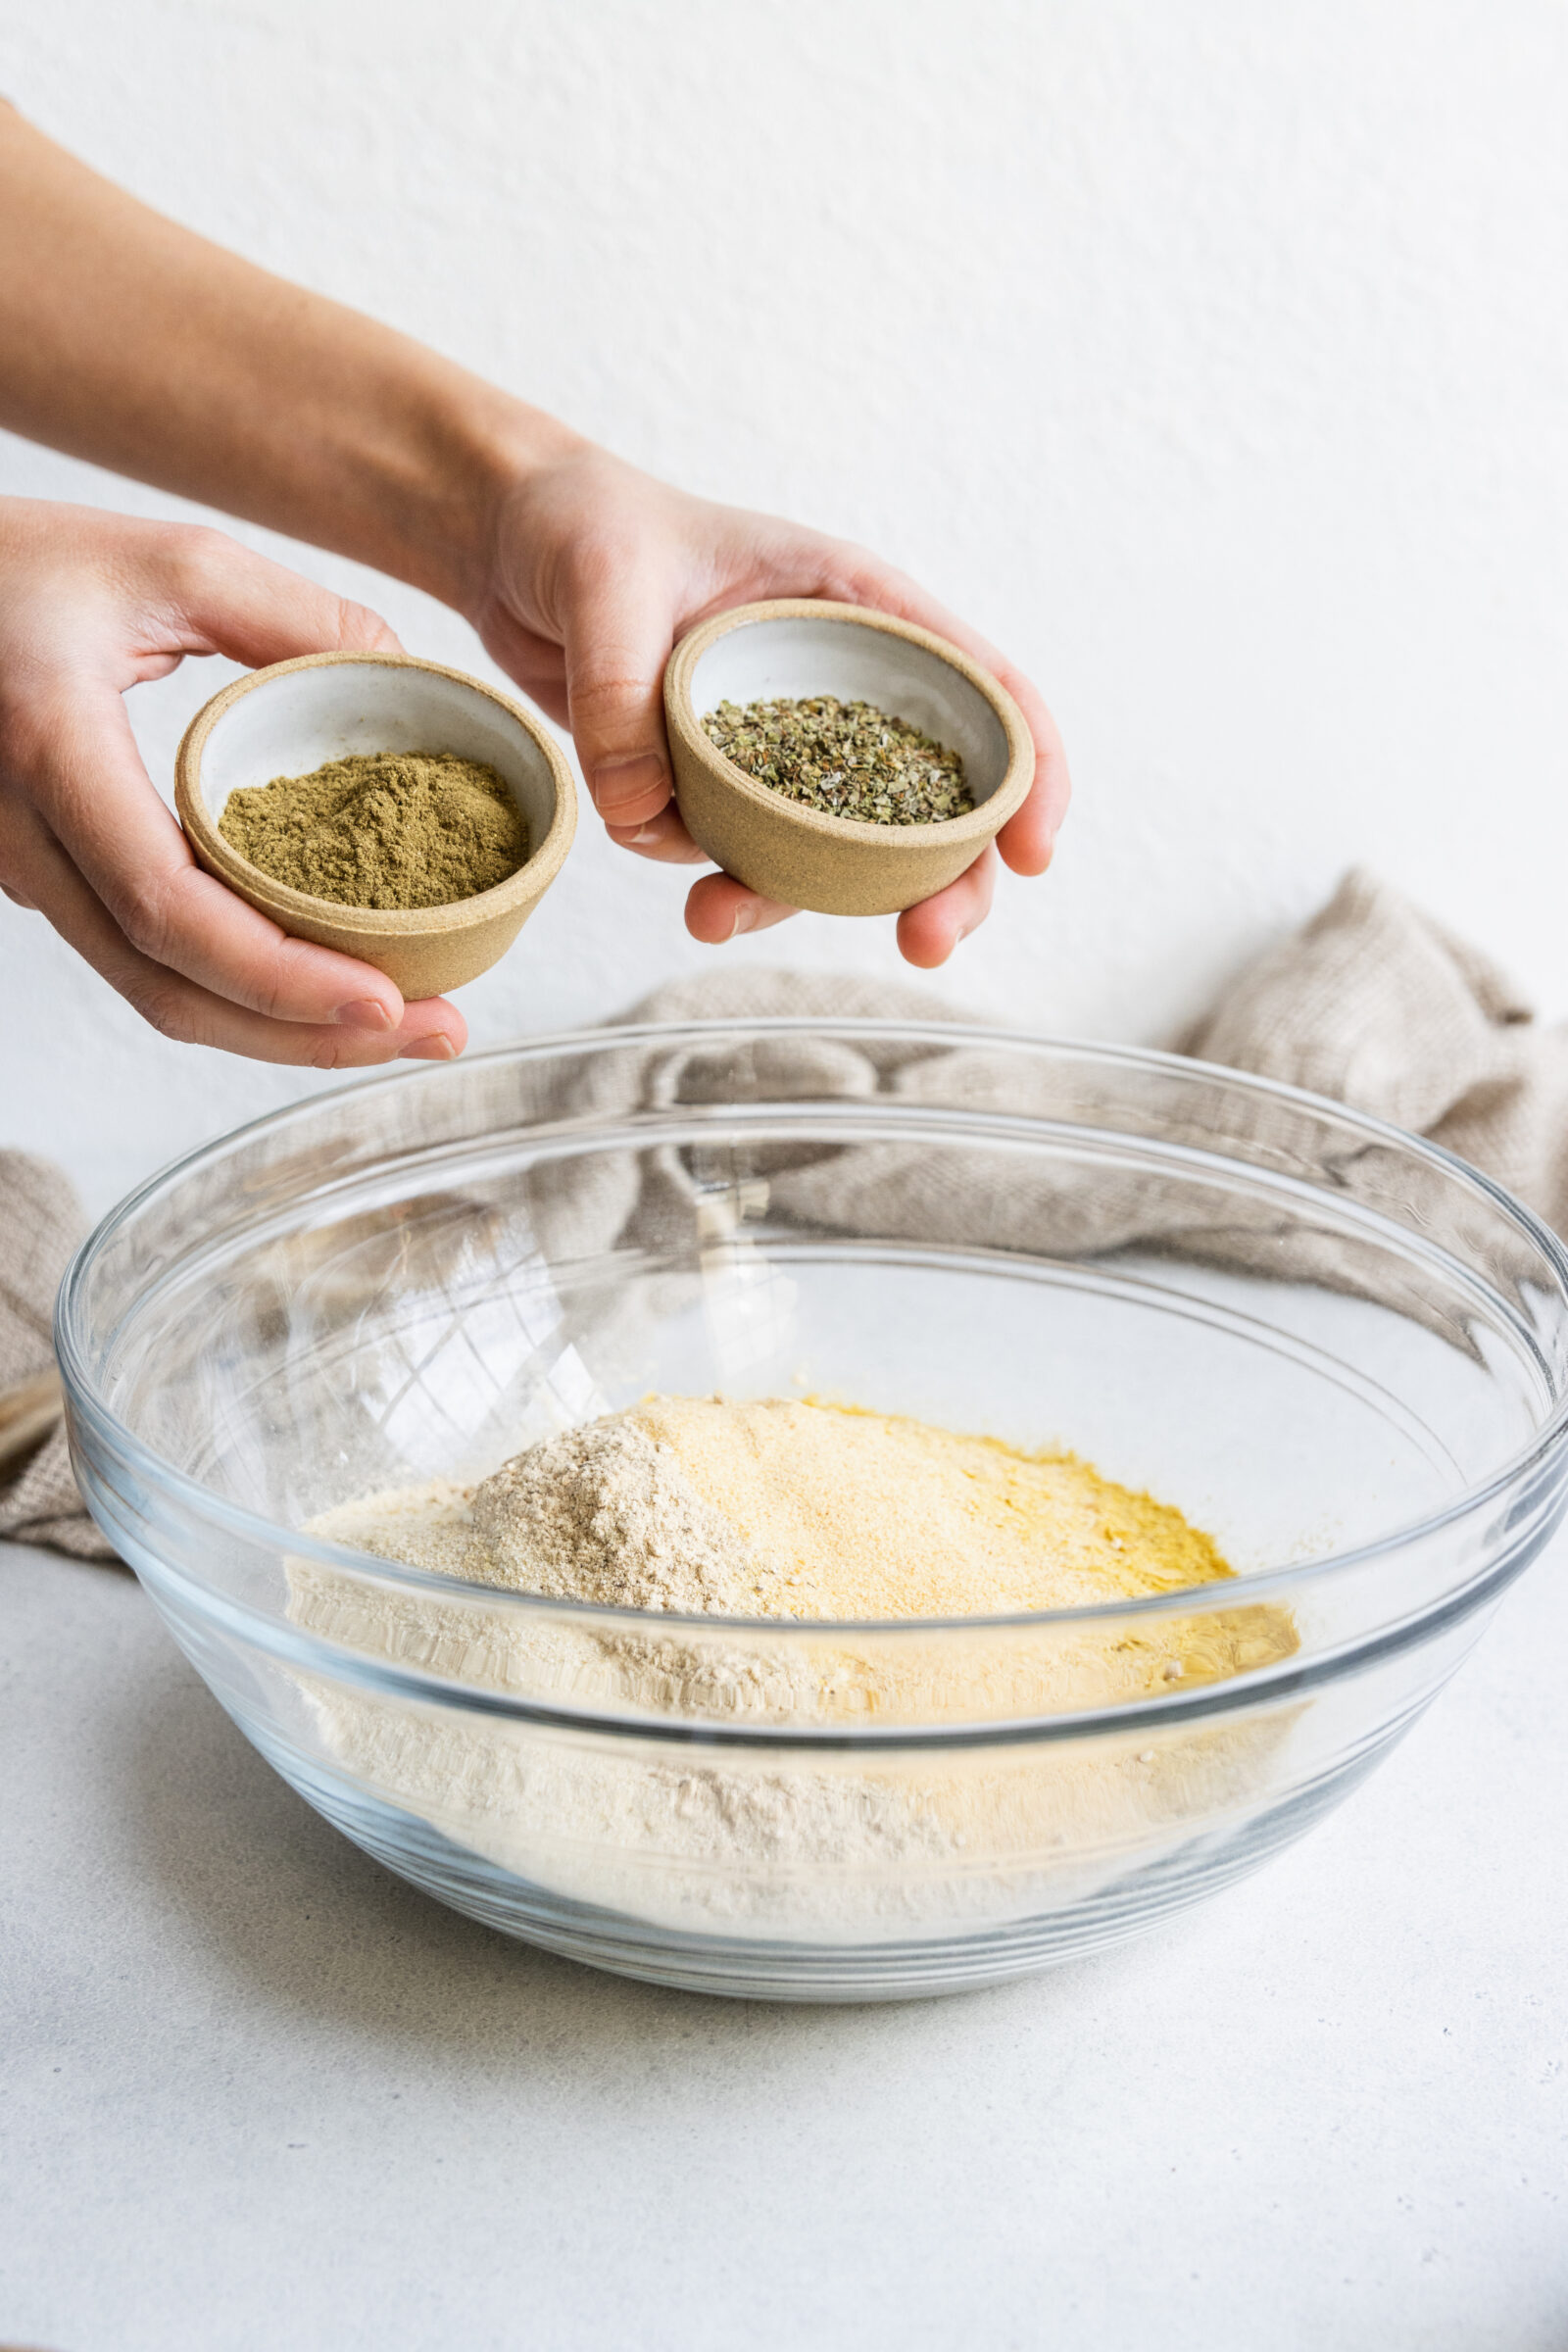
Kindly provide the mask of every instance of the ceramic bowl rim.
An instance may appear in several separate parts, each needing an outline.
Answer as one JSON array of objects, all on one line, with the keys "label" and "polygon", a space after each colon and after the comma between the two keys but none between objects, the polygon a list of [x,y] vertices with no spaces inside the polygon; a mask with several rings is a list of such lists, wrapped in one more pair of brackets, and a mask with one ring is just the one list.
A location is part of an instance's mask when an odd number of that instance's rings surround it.
[{"label": "ceramic bowl rim", "polygon": [[[565,756],[539,720],[507,694],[465,671],[406,653],[334,651],[299,657],[252,670],[230,681],[196,713],[181,739],[175,761],[175,808],[184,830],[219,873],[266,899],[280,911],[377,938],[406,940],[445,936],[529,906],[554,879],[564,862],[576,829],[575,787]],[[551,825],[524,862],[501,882],[471,897],[427,907],[401,909],[367,908],[302,892],[269,874],[234,849],[213,819],[201,788],[202,759],[216,727],[243,698],[285,674],[329,665],[416,670],[446,679],[498,707],[525,732],[544,755],[555,792]]]},{"label": "ceramic bowl rim", "polygon": [[[1000,680],[955,644],[923,626],[872,608],[825,600],[798,598],[767,600],[732,608],[699,624],[678,642],[663,672],[666,723],[678,734],[683,751],[714,780],[759,810],[822,839],[871,844],[895,857],[940,845],[983,847],[1021,807],[1034,780],[1037,756],[1033,739],[1017,703]],[[690,691],[697,663],[719,638],[739,628],[797,618],[821,619],[897,636],[956,672],[982,696],[1001,724],[1007,743],[1007,764],[996,788],[985,801],[956,817],[901,825],[845,817],[812,808],[756,780],[716,748],[704,730]]]}]

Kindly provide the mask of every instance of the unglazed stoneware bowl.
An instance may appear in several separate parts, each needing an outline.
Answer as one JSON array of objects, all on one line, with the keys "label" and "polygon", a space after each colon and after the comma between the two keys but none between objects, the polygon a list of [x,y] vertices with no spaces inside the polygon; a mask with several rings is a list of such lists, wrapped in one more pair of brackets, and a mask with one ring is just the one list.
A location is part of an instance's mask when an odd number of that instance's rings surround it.
[{"label": "unglazed stoneware bowl", "polygon": [[[1532,1215],[1460,1162],[1368,1118],[1260,1080],[1157,1055],[931,1025],[808,1019],[620,1028],[549,1040],[316,1097],[201,1150],[124,1200],[75,1257],[55,1326],[76,1471],[88,1506],[236,1724],[310,1803],[390,1869],[493,1927],[611,1970],[713,1992],[822,2000],[893,1998],[988,1983],[1151,1929],[1262,1863],[1346,1796],[1430,1702],[1562,1517],[1568,1467],[1568,1254]],[[1063,1446],[1180,1508],[1218,1542],[1236,1581],[1022,1616],[840,1625],[640,1612],[462,1582],[392,1564],[309,1528],[317,1515],[369,1492],[484,1475],[525,1445],[656,1392],[834,1397],[1032,1446]],[[266,1885],[266,1851],[220,1858],[236,1885]],[[1431,1867],[1465,1866],[1434,1820]]]},{"label": "unglazed stoneware bowl", "polygon": [[[1036,754],[1023,715],[1000,683],[958,649],[920,627],[868,609],[812,600],[783,600],[739,607],[705,622],[680,641],[665,669],[663,699],[680,812],[696,843],[729,874],[775,902],[834,915],[894,913],[934,895],[961,874],[1022,803],[1033,780]],[[863,701],[914,724],[961,756],[975,808],[962,816],[928,825],[883,825],[818,812],[757,782],[714,747],[700,722],[719,703],[821,696]]]},{"label": "unglazed stoneware bowl", "polygon": [[[196,714],[181,743],[176,760],[174,804],[199,863],[290,934],[358,957],[386,973],[410,1002],[440,995],[476,978],[503,956],[561,869],[576,830],[575,787],[565,759],[541,723],[497,690],[462,672],[403,654],[321,654],[282,662],[233,680]],[[527,823],[531,855],[519,869],[494,888],[449,906],[407,910],[351,907],[287,887],[249,862],[218,830],[229,792],[302,774],[351,753],[443,751],[488,763],[505,779]]]}]

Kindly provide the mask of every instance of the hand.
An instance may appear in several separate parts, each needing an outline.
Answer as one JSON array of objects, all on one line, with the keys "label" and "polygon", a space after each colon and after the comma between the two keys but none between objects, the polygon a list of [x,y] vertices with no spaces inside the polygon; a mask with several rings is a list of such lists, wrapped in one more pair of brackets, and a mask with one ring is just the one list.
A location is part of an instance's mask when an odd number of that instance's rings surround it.
[{"label": "hand", "polygon": [[[719,507],[670,490],[585,443],[569,429],[371,320],[274,279],[150,212],[97,177],[0,105],[0,424],[380,567],[453,604],[473,622],[493,656],[554,717],[570,724],[592,794],[613,839],[657,859],[703,862],[674,809],[661,701],[662,669],[677,637],[705,616],[760,597],[813,596],[885,610],[948,637],[993,670],[1020,704],[1038,749],[1033,794],[997,838],[1002,858],[1020,875],[1044,872],[1069,795],[1068,773],[1054,723],[1030,682],[908,579],[859,549],[773,518]],[[172,1015],[185,1031],[294,1058],[374,1058],[462,1032],[450,1007],[411,1009],[408,1040],[348,1054],[324,1033],[326,951],[289,947],[229,898],[222,917],[148,790],[112,697],[191,650],[223,650],[256,662],[319,644],[388,642],[374,620],[233,549],[189,564],[201,581],[191,603],[174,561],[144,552],[172,538],[118,526],[142,553],[111,581],[90,554],[91,532],[117,526],[78,514],[90,552],[30,559],[91,583],[96,653],[76,654],[74,623],[40,620],[47,700],[72,703],[77,782],[27,716],[28,689],[6,695],[21,755],[8,756],[13,858],[43,877],[49,896],[32,893],[65,932],[169,1007],[172,973],[206,993],[199,1024],[187,993]],[[994,886],[997,853],[988,849],[956,883],[900,916],[898,942],[910,962],[935,967],[985,915]],[[687,926],[713,944],[788,914],[723,874],[708,874],[689,893]],[[139,810],[144,848],[157,845],[149,906],[81,792],[109,744],[116,811]],[[386,1010],[396,994],[338,957],[336,981]],[[60,687],[91,667],[90,724]],[[26,590],[5,625],[30,664]]]},{"label": "hand", "polygon": [[[1032,792],[996,840],[1003,861],[1022,876],[1044,873],[1071,792],[1064,755],[1053,718],[1030,681],[903,574],[855,547],[774,518],[708,503],[672,490],[586,444],[578,444],[515,479],[496,509],[493,549],[466,607],[492,657],[555,718],[570,725],[589,790],[613,841],[662,861],[707,863],[675,808],[662,703],[662,669],[676,640],[700,620],[735,605],[770,597],[815,597],[875,608],[922,625],[954,642],[990,669],[1017,700],[1034,738],[1038,761]],[[997,856],[989,847],[956,883],[900,915],[896,936],[905,958],[925,969],[941,965],[990,909]],[[697,881],[687,899],[686,922],[694,938],[715,945],[793,913],[719,872]]]},{"label": "hand", "polygon": [[215,531],[138,522],[93,509],[0,499],[0,887],[17,905],[35,909],[163,1034],[263,1059],[329,1069],[459,1054],[466,1038],[461,1014],[442,999],[408,1004],[384,974],[349,956],[290,937],[196,864],[180,828],[154,789],[135,745],[122,696],[132,684],[170,673],[187,654],[222,654],[253,666],[322,650],[396,649],[398,640],[376,615],[296,576]]}]

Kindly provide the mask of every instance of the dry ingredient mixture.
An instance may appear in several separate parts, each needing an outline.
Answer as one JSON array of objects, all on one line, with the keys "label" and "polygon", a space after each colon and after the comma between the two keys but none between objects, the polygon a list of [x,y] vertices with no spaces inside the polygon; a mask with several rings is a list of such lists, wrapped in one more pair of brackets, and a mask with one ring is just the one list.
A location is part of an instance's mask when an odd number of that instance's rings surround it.
[{"label": "dry ingredient mixture", "polygon": [[1232,1573],[1212,1543],[1171,1507],[1106,1480],[1072,1454],[1028,1455],[996,1441],[827,1402],[657,1396],[518,1453],[470,1493],[457,1540],[447,1508],[432,1517],[426,1536],[406,1495],[349,1507],[368,1548],[482,1583],[621,1607],[736,1616],[829,1620],[974,1616],[1058,1608],[1211,1583]]},{"label": "dry ingredient mixture", "polygon": [[701,721],[710,741],[748,775],[792,800],[828,814],[887,825],[940,822],[967,813],[975,805],[966,783],[961,757],[912,725],[863,701],[845,702],[827,696],[752,702],[743,708],[725,700]]},{"label": "dry ingredient mixture", "polygon": [[412,909],[455,904],[494,887],[519,868],[529,855],[528,828],[507,784],[493,767],[452,754],[420,751],[353,755],[325,763],[310,773],[230,792],[218,825],[221,834],[246,859],[281,883],[318,898],[364,908]]},{"label": "dry ingredient mixture", "polygon": [[[1108,1480],[1070,1453],[1034,1454],[904,1419],[812,1400],[727,1401],[662,1396],[525,1449],[472,1489],[445,1479],[340,1506],[313,1521],[313,1532],[465,1583],[461,1597],[372,1586],[300,1560],[290,1566],[291,1616],[314,1632],[384,1659],[575,1707],[815,1725],[979,1720],[1126,1700],[1245,1672],[1291,1653],[1298,1640],[1287,1612],[1255,1602],[1112,1625],[992,1626],[880,1637],[824,1621],[987,1617],[1166,1592],[1232,1578],[1214,1544],[1172,1507]],[[416,1709],[318,1682],[310,1687],[325,1740],[355,1777],[506,1869],[576,1898],[680,1928],[756,1934],[888,1933],[888,1922],[1008,1912],[1051,1883],[1101,1884],[1252,1784],[1280,1735],[1277,1726],[1197,1726],[1161,1748],[1127,1741],[845,1762],[596,1747],[523,1723]],[[489,1585],[646,1613],[619,1623],[486,1608],[472,1589]]]}]

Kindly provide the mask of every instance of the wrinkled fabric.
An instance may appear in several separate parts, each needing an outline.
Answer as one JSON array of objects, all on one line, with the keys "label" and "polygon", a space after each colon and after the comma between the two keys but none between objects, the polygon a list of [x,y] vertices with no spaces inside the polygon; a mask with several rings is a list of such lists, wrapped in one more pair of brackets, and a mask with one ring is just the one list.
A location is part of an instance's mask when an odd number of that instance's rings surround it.
[{"label": "wrinkled fabric", "polygon": [[[59,1170],[43,1159],[16,1152],[0,1152],[0,1402],[27,1391],[55,1366],[51,1324],[56,1293],[69,1260],[86,1231],[86,1220],[73,1187]],[[24,1460],[0,1465],[0,1537],[51,1546],[89,1559],[114,1560],[116,1555],[83,1508],[72,1470],[63,1422],[58,1420],[40,1446]]]},{"label": "wrinkled fabric", "polygon": [[[1542,1026],[1496,965],[1371,875],[1353,870],[1314,919],[1244,970],[1179,1045],[1182,1053],[1329,1097],[1434,1141],[1492,1176],[1560,1231],[1568,1230],[1568,1029]],[[1063,1102],[1060,1078],[966,1038],[945,1046],[941,1029],[963,1017],[915,985],[747,968],[661,986],[620,1018],[672,1033],[637,1039],[566,1075],[553,1116],[593,1118],[726,1101],[737,1091],[733,1055],[677,1032],[689,1021],[797,1019],[924,1023],[936,1033],[921,1039],[774,1036],[746,1042],[746,1091],[753,1100],[882,1099],[1082,1119],[1094,1108],[1082,1093]],[[772,1149],[765,1165],[770,1213],[802,1224],[865,1230],[914,1241],[961,1232],[975,1248],[1039,1248],[1082,1255],[1135,1246],[1178,1248],[1239,1269],[1354,1288],[1353,1243],[1277,1227],[1265,1202],[1228,1222],[1152,1206],[1148,1185],[1056,1178],[1044,1169],[1003,1184],[987,1152],[928,1153],[901,1141]],[[688,1224],[709,1187],[699,1147],[626,1150],[536,1170],[530,1180],[529,1210],[546,1252],[580,1259]],[[48,1367],[53,1293],[82,1225],[71,1189],[45,1162],[0,1153],[0,1393]],[[59,1430],[0,1492],[0,1533],[99,1558],[114,1556],[81,1509]],[[1355,1138],[1356,1181],[1376,1183],[1377,1146]]]}]

